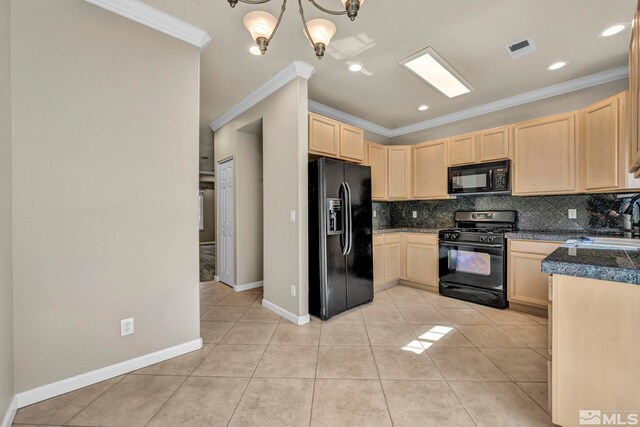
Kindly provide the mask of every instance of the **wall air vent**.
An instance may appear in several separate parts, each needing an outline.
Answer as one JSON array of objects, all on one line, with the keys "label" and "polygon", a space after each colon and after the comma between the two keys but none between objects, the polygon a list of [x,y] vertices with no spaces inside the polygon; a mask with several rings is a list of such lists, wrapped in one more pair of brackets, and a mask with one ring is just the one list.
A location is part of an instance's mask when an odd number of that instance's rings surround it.
[{"label": "wall air vent", "polygon": [[536,48],[532,38],[528,38],[508,45],[504,48],[508,51],[507,52],[512,59],[517,59],[535,52]]}]

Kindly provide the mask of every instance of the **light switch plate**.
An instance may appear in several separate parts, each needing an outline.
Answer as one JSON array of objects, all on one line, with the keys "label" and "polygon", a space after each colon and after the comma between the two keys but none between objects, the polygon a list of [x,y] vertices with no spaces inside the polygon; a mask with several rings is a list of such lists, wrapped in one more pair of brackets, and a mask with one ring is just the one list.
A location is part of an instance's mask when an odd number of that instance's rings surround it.
[{"label": "light switch plate", "polygon": [[576,219],[577,217],[577,210],[575,209],[568,209],[568,218],[571,219]]},{"label": "light switch plate", "polygon": [[290,213],[290,220],[291,222],[295,222],[296,220],[296,212],[295,210],[291,210]]},{"label": "light switch plate", "polygon": [[412,217],[415,218],[417,218],[417,211],[413,211],[412,213]]},{"label": "light switch plate", "polygon": [[376,218],[377,216],[377,211],[375,210],[373,210],[373,218]]}]

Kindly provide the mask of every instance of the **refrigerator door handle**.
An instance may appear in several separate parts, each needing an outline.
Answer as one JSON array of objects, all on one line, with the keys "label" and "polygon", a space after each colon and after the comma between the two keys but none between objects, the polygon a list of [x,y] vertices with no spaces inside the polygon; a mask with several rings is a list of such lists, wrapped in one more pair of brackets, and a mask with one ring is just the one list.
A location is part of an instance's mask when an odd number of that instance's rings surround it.
[{"label": "refrigerator door handle", "polygon": [[340,236],[340,239],[342,255],[345,256],[348,254],[349,246],[348,248],[349,222],[349,216],[348,212],[349,206],[348,201],[349,199],[347,186],[345,182],[340,183],[340,198],[342,199],[343,207],[342,211],[343,219],[343,231]]},{"label": "refrigerator door handle", "polygon": [[348,231],[347,240],[347,246],[348,248],[346,254],[348,256],[351,252],[353,244],[353,224],[352,209],[352,205],[351,190],[349,184],[345,182],[345,184],[347,191],[347,201],[346,205],[347,219],[347,223],[346,230]]}]

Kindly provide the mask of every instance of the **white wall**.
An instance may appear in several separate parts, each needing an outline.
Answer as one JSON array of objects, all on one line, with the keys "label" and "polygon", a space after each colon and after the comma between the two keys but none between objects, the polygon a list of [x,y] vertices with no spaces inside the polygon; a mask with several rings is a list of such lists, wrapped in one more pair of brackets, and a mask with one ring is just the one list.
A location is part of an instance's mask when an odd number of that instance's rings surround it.
[{"label": "white wall", "polygon": [[[198,181],[199,49],[79,0],[19,0],[12,3],[13,140],[15,351],[15,389],[19,392],[199,338],[197,185]],[[122,338],[119,332],[120,318],[135,317],[135,335]]]},{"label": "white wall", "polygon": [[[238,171],[251,166],[237,162],[238,130],[261,119],[263,123],[263,167],[264,203],[263,217],[264,221],[264,299],[300,317],[308,314],[308,258],[307,235],[308,220],[307,169],[308,158],[307,91],[307,81],[302,78],[296,78],[268,97],[218,130],[215,135],[215,162],[234,156],[234,168],[237,180]],[[236,229],[243,228],[237,221],[243,217],[237,211],[238,197],[236,192]],[[291,284],[299,288],[296,297],[290,295]],[[291,210],[295,210],[297,215],[296,223],[289,220]]]},{"label": "white wall", "polygon": [[11,152],[11,110],[10,21],[10,0],[0,0],[0,423],[14,393],[13,362],[13,296],[12,273],[12,199],[11,176],[12,165]]},{"label": "white wall", "polygon": [[404,144],[413,144],[476,131],[510,124],[556,114],[577,110],[628,89],[628,80],[624,79],[569,93],[503,110],[429,129],[393,138],[389,141],[391,145]]}]

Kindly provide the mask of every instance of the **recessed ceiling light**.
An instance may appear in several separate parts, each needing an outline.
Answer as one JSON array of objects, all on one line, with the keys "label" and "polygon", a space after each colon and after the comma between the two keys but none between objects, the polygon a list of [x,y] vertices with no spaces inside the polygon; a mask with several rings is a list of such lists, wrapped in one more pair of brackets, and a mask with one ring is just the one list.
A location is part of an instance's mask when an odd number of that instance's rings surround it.
[{"label": "recessed ceiling light", "polygon": [[405,67],[439,91],[448,97],[451,98],[473,91],[475,89],[441,57],[437,54],[433,48],[429,47],[401,61],[400,64]]},{"label": "recessed ceiling light", "polygon": [[356,63],[349,65],[349,70],[353,72],[358,72],[362,70],[363,68],[364,67],[360,64]]},{"label": "recessed ceiling light", "polygon": [[425,111],[429,109],[429,106],[427,105],[422,105],[418,107],[418,110],[421,111]]},{"label": "recessed ceiling light", "polygon": [[604,30],[601,34],[602,37],[608,37],[612,36],[621,32],[626,28],[626,24],[619,24],[612,26]]},{"label": "recessed ceiling light", "polygon": [[569,63],[566,61],[561,61],[551,64],[547,69],[551,71],[560,69],[566,66]]},{"label": "recessed ceiling light", "polygon": [[258,46],[256,45],[252,45],[248,46],[248,51],[252,54],[257,56],[261,56],[262,55],[260,50]]}]

